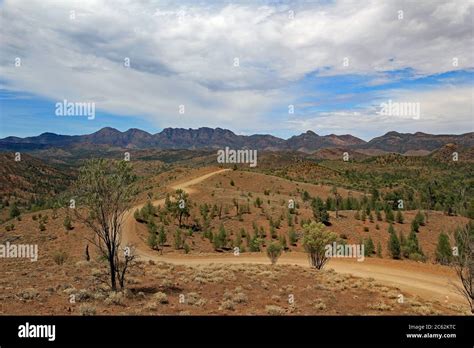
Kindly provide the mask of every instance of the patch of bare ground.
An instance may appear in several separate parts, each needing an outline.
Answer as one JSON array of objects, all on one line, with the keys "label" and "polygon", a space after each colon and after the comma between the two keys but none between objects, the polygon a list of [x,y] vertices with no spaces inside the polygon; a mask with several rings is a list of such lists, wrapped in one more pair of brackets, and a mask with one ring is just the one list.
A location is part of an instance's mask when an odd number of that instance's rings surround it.
[{"label": "patch of bare ground", "polygon": [[[139,263],[130,273],[127,290],[115,293],[110,291],[106,283],[106,264],[100,261],[79,261],[74,257],[60,265],[35,265],[30,261],[10,260],[0,282],[0,314],[89,315],[245,315],[371,315],[418,314],[425,315],[448,314],[462,314],[462,308],[427,301],[402,293],[399,289],[379,284],[372,279],[366,279],[338,273],[331,270],[321,271],[294,265],[214,264],[187,266],[152,261]],[[403,294],[403,303],[399,302]]]}]

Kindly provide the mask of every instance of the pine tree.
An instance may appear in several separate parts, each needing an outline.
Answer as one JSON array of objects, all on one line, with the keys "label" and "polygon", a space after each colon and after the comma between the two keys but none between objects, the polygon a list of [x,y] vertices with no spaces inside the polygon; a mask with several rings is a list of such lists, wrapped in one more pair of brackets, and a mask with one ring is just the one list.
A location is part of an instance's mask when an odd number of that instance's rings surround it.
[{"label": "pine tree", "polygon": [[364,244],[365,248],[365,255],[370,257],[372,255],[375,253],[375,247],[373,241],[371,237],[368,237],[365,242]]},{"label": "pine tree", "polygon": [[438,242],[435,254],[436,254],[436,261],[440,263],[445,265],[451,263],[452,259],[451,245],[450,244],[448,235],[443,232],[441,232],[438,238]]},{"label": "pine tree", "polygon": [[380,210],[377,209],[376,212],[376,217],[377,221],[382,221],[383,219],[382,220],[382,215],[380,211]]},{"label": "pine tree", "polygon": [[382,246],[379,240],[377,243],[377,256],[380,258],[382,258]]},{"label": "pine tree", "polygon": [[388,230],[389,233],[391,234],[395,233],[395,230],[392,223],[390,223]]},{"label": "pine tree", "polygon": [[279,241],[284,250],[287,250],[288,249],[286,237],[282,234],[279,237]]},{"label": "pine tree", "polygon": [[326,225],[329,225],[329,215],[325,206],[324,202],[318,197],[314,198],[313,199],[311,205],[312,205],[313,215],[316,221],[322,223]]},{"label": "pine tree", "polygon": [[15,218],[19,216],[20,216],[20,210],[18,208],[16,203],[13,203],[10,207],[9,211],[9,215],[11,219]]},{"label": "pine tree", "polygon": [[214,246],[215,249],[226,248],[227,246],[227,233],[222,223],[220,226],[220,228],[218,234],[215,235],[213,240]]},{"label": "pine tree", "polygon": [[369,220],[372,224],[374,222],[374,218],[372,213],[370,213],[369,216]]},{"label": "pine tree", "polygon": [[174,236],[174,246],[177,251],[183,247],[183,243],[182,232],[180,229],[177,229]]},{"label": "pine tree", "polygon": [[409,258],[410,251],[409,247],[407,243],[407,239],[406,239],[404,234],[400,231],[399,234],[399,238],[401,249],[401,256],[407,258]]},{"label": "pine tree", "polygon": [[400,243],[395,233],[391,233],[388,245],[388,249],[390,254],[393,259],[400,259]]},{"label": "pine tree", "polygon": [[402,212],[399,210],[398,210],[396,215],[396,219],[397,223],[402,224],[403,224],[404,220],[404,218]]},{"label": "pine tree", "polygon": [[251,252],[259,252],[263,241],[262,239],[257,236],[259,235],[254,235],[250,241],[250,243],[249,248]]},{"label": "pine tree", "polygon": [[385,215],[385,221],[391,223],[395,222],[394,221],[394,215],[392,209],[389,207],[386,212]]},{"label": "pine tree", "polygon": [[423,260],[424,256],[423,252],[419,244],[418,238],[416,232],[412,230],[409,235],[407,241],[407,248],[409,253],[409,257],[410,259],[419,260]]},{"label": "pine tree", "polygon": [[158,236],[158,243],[161,249],[161,254],[163,253],[163,249],[165,244],[167,240],[167,236],[163,224],[160,228],[160,230]]},{"label": "pine tree", "polygon": [[289,241],[290,245],[296,246],[297,240],[298,240],[297,235],[294,229],[295,228],[291,228],[289,232]]},{"label": "pine tree", "polygon": [[[419,226],[424,226],[425,224],[425,218],[424,214],[420,211],[418,211],[416,215],[414,220],[416,220]],[[416,232],[418,232],[417,230]]]}]

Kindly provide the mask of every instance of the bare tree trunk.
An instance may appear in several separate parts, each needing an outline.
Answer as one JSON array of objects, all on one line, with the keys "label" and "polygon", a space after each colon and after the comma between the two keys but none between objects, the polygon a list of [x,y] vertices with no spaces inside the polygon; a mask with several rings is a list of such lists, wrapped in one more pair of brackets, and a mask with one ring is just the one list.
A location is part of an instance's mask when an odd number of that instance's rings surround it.
[{"label": "bare tree trunk", "polygon": [[111,287],[113,291],[116,291],[117,288],[116,283],[116,270],[114,256],[110,255],[109,258],[110,277],[111,283]]},{"label": "bare tree trunk", "polygon": [[86,261],[90,261],[89,246],[87,243],[85,251],[85,255]]}]

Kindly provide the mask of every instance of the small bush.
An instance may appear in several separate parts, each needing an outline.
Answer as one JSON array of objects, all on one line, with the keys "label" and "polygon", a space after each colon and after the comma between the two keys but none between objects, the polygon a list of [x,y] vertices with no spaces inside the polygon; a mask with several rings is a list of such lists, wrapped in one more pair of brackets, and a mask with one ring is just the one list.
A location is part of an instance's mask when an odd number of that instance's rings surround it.
[{"label": "small bush", "polygon": [[107,298],[105,299],[104,303],[108,305],[114,304],[117,305],[123,305],[123,302],[124,298],[123,293],[119,292],[111,292]]},{"label": "small bush", "polygon": [[400,241],[399,240],[395,233],[391,233],[390,235],[390,239],[388,245],[388,249],[390,254],[393,259],[400,259],[401,251]]},{"label": "small bush", "polygon": [[292,228],[289,232],[289,241],[290,245],[295,246],[296,246],[298,239],[298,237],[294,229]]},{"label": "small bush", "polygon": [[280,256],[281,256],[282,250],[282,246],[278,243],[271,243],[267,248],[266,253],[267,251],[267,256],[268,256],[270,260],[272,265],[274,265],[277,261]]},{"label": "small bush", "polygon": [[57,251],[53,256],[53,258],[54,262],[58,265],[62,265],[66,262],[68,258],[68,254],[64,251]]},{"label": "small bush", "polygon": [[68,215],[66,215],[63,221],[63,225],[66,231],[69,231],[73,229],[71,217]]},{"label": "small bush", "polygon": [[79,306],[79,311],[80,315],[85,316],[91,316],[96,314],[96,309],[94,306],[87,304],[84,303]]},{"label": "small bush", "polygon": [[436,260],[438,263],[445,264],[445,265],[451,263],[452,259],[452,253],[448,235],[442,232],[439,236],[438,238],[438,242],[436,250]]},{"label": "small bush", "polygon": [[265,311],[270,315],[283,315],[285,312],[285,310],[281,307],[274,305],[268,305],[265,307]]},{"label": "small bush", "polygon": [[189,245],[186,243],[184,243],[184,248],[185,254],[188,254],[189,253],[191,249]]},{"label": "small bush", "polygon": [[163,304],[167,304],[169,302],[168,299],[167,295],[163,292],[158,292],[154,294],[153,297],[158,303]]},{"label": "small bush", "polygon": [[230,300],[224,300],[219,308],[221,310],[233,310],[235,309],[235,305],[233,301],[229,299]]}]

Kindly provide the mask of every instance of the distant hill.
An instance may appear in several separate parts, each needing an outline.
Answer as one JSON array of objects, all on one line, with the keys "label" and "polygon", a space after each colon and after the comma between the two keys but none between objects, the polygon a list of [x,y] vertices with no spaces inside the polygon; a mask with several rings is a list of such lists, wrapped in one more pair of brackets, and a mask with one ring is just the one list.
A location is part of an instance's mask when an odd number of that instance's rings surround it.
[{"label": "distant hill", "polygon": [[0,160],[2,164],[0,168],[0,195],[5,198],[13,195],[17,198],[28,199],[41,196],[54,196],[66,190],[75,176],[70,170],[63,170],[53,167],[34,157],[25,154],[21,154],[21,161],[14,161],[14,154],[0,153]]},{"label": "distant hill", "polygon": [[426,151],[432,151],[450,143],[456,144],[468,147],[474,146],[474,132],[467,133],[459,135],[435,135],[418,132],[413,134],[409,133],[400,133],[392,131],[387,133],[383,136],[377,137],[359,147],[363,149],[376,149],[388,152],[404,153],[423,150]]},{"label": "distant hill", "polygon": [[9,151],[25,151],[44,150],[50,148],[60,148],[65,149],[78,146],[103,145],[119,148],[129,149],[214,149],[226,147],[235,148],[244,148],[273,151],[297,151],[310,154],[314,153],[321,149],[333,148],[359,150],[368,155],[393,152],[411,155],[425,155],[450,143],[468,147],[474,146],[474,132],[458,135],[434,135],[418,132],[414,134],[406,133],[390,132],[367,142],[349,134],[339,135],[334,134],[321,136],[311,130],[286,140],[268,134],[238,135],[228,129],[203,127],[198,129],[166,128],[159,133],[153,134],[137,129],[132,129],[122,132],[114,128],[106,127],[92,134],[71,136],[48,133],[44,133],[38,136],[22,138],[16,137],[9,137],[0,139],[0,150]]},{"label": "distant hill", "polygon": [[453,163],[456,155],[457,161],[462,162],[474,162],[474,147],[465,147],[450,143],[449,143],[432,152],[429,156],[434,159],[441,162]]}]

